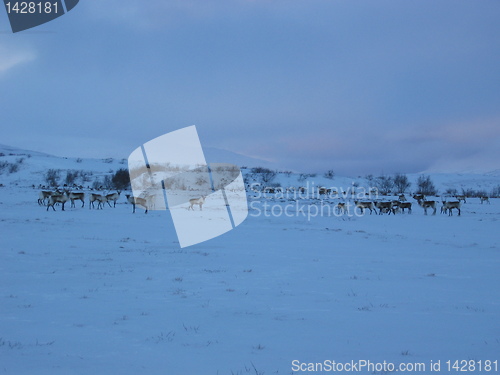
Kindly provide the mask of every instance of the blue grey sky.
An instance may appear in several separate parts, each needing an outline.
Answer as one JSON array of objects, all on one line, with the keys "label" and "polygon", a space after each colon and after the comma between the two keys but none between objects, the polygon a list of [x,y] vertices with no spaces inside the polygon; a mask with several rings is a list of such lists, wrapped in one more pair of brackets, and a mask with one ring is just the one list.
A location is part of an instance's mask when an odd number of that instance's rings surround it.
[{"label": "blue grey sky", "polygon": [[284,168],[305,171],[335,170],[338,174],[351,175],[426,171],[488,171],[500,168],[500,1],[424,0],[417,1],[387,0],[83,0],[68,14],[42,26],[12,35],[5,11],[0,10],[0,83],[1,143],[63,156],[126,158],[139,145],[164,133],[195,124],[203,144],[275,162]]}]

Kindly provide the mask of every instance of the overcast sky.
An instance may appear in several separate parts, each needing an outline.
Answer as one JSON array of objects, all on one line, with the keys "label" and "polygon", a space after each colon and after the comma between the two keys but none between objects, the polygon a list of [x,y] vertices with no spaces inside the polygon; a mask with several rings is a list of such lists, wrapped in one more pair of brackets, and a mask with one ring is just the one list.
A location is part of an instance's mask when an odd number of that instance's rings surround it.
[{"label": "overcast sky", "polygon": [[390,0],[81,0],[79,5],[63,17],[33,29],[12,35],[5,11],[0,8],[0,83],[1,143],[63,156],[102,157],[126,157],[140,144],[171,131],[195,124],[203,144],[269,160],[298,171],[335,170],[338,174],[353,175],[432,170],[492,170],[500,168],[500,0],[424,0],[414,1]]}]

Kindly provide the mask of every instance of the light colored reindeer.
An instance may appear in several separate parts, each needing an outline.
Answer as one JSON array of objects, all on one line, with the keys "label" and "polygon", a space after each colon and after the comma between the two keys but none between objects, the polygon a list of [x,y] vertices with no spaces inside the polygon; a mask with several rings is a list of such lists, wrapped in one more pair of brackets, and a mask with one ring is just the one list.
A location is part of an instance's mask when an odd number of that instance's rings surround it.
[{"label": "light colored reindeer", "polygon": [[461,214],[461,202],[459,201],[443,201],[443,205],[440,212],[445,213],[448,211],[448,215],[451,216],[452,216],[452,209],[457,209],[459,217]]},{"label": "light colored reindeer", "polygon": [[437,207],[436,206],[436,201],[431,201],[421,200],[423,201],[419,201],[419,205],[424,208],[424,214],[427,215],[427,210],[428,208],[432,208],[433,210],[433,216],[434,214],[435,216]]},{"label": "light colored reindeer", "polygon": [[194,205],[199,205],[200,209],[201,212],[202,208],[203,203],[204,204],[206,196],[201,196],[201,198],[197,198],[191,199],[189,200],[190,206],[187,208],[194,211]]},{"label": "light colored reindeer", "polygon": [[121,190],[117,190],[117,192],[110,194],[105,195],[106,201],[111,208],[110,200],[114,202],[113,206],[115,209],[116,205],[116,201],[119,199],[121,192]]},{"label": "light colored reindeer", "polygon": [[62,205],[62,211],[64,211],[64,207],[65,203],[69,200],[69,198],[66,192],[62,194],[52,194],[49,198],[49,200],[47,206],[47,212],[51,206],[55,212],[56,211],[54,205],[57,203],[61,203]]},{"label": "light colored reindeer", "polygon": [[377,215],[376,207],[375,209],[375,204],[372,202],[368,202],[354,201],[356,208],[360,208],[361,212],[364,213],[365,209],[369,209],[370,211],[370,216],[372,213],[373,210]]},{"label": "light colored reindeer", "polygon": [[54,192],[50,191],[45,191],[41,190],[39,194],[38,203],[40,205],[44,205],[45,207],[46,202]]},{"label": "light colored reindeer", "polygon": [[133,207],[133,213],[135,213],[136,209],[136,205],[139,205],[145,208],[145,212],[147,215],[148,209],[148,204],[147,199],[139,197],[135,197],[128,194],[126,196],[127,200]]},{"label": "light colored reindeer", "polygon": [[82,192],[78,193],[68,192],[68,196],[71,202],[71,207],[75,207],[75,203],[74,202],[75,200],[79,200],[82,202],[82,206],[80,207],[84,207],[85,200],[84,202],[85,194]]},{"label": "light colored reindeer", "polygon": [[94,208],[95,208],[94,202],[96,201],[98,202],[97,207],[97,209],[101,208],[102,209],[105,202],[107,202],[107,200],[105,196],[99,194],[93,193],[91,193],[89,199],[89,209]]}]

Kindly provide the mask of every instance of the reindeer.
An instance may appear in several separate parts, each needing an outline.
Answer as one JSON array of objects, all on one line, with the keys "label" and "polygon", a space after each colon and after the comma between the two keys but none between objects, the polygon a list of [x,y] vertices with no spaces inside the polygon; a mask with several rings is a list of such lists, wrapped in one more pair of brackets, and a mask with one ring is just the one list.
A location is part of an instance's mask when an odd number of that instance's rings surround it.
[{"label": "reindeer", "polygon": [[135,213],[136,209],[136,204],[137,204],[145,208],[145,212],[147,215],[148,209],[148,207],[147,200],[143,198],[137,197],[132,196],[127,194],[126,197],[128,202],[133,205],[133,213]]},{"label": "reindeer", "polygon": [[407,201],[407,200],[404,194],[402,193],[398,195],[398,199],[400,202],[404,202]]},{"label": "reindeer", "polygon": [[338,213],[340,214],[344,214],[348,211],[347,204],[345,203],[340,202],[342,203],[338,203],[336,207]]},{"label": "reindeer", "polygon": [[188,207],[188,211],[190,209],[194,211],[194,205],[199,205],[200,209],[201,212],[202,208],[203,203],[204,204],[206,196],[201,196],[201,198],[189,199],[190,207]]},{"label": "reindeer", "polygon": [[39,194],[38,203],[40,205],[44,205],[44,207],[46,203],[45,201],[51,197],[54,193],[51,191],[45,191],[41,190]]},{"label": "reindeer", "polygon": [[369,209],[370,211],[370,216],[372,213],[372,211],[375,211],[375,214],[377,214],[377,212],[375,208],[375,204],[372,202],[368,202],[354,201],[356,208],[360,208],[361,212],[364,213],[365,209]]},{"label": "reindeer", "polygon": [[436,201],[431,201],[421,200],[423,201],[419,201],[419,205],[424,208],[424,214],[427,215],[427,210],[428,208],[432,208],[433,210],[433,215],[437,214],[436,213]]},{"label": "reindeer", "polygon": [[96,201],[98,202],[97,209],[101,208],[102,209],[105,202],[107,202],[107,200],[105,196],[99,194],[93,193],[90,194],[89,203],[89,209],[94,208],[95,208],[94,202]]},{"label": "reindeer", "polygon": [[423,194],[417,193],[419,194],[414,194],[413,197],[420,205],[420,202],[425,200],[425,198],[424,194]]},{"label": "reindeer", "polygon": [[117,192],[110,194],[105,195],[106,201],[111,208],[110,200],[114,202],[113,208],[117,207],[116,206],[116,202],[119,198],[121,193],[121,190],[117,190]]},{"label": "reindeer", "polygon": [[482,205],[485,202],[489,203],[487,204],[491,204],[491,203],[488,196],[481,196],[480,199]]},{"label": "reindeer", "polygon": [[400,204],[403,203],[398,200],[393,200],[391,203],[391,210],[389,212],[390,215],[391,211],[393,215],[400,212]]},{"label": "reindeer", "polygon": [[442,200],[442,205],[440,211],[441,214],[445,214],[447,209],[446,208],[446,202],[447,202],[446,200]]},{"label": "reindeer", "polygon": [[412,203],[410,202],[400,202],[399,205],[399,207],[404,214],[404,212],[405,209],[408,209],[408,213],[411,214],[412,212]]},{"label": "reindeer", "polygon": [[381,215],[384,213],[388,213],[389,215],[392,209],[393,203],[394,202],[386,201],[377,201],[376,203],[375,201],[375,205],[379,210],[379,215]]},{"label": "reindeer", "polygon": [[49,200],[47,206],[47,212],[49,209],[49,207],[52,207],[54,211],[56,211],[54,205],[57,203],[61,203],[62,205],[62,211],[64,211],[64,205],[69,199],[69,198],[66,192],[62,194],[52,194],[49,198]]},{"label": "reindeer", "polygon": [[84,203],[85,194],[82,192],[79,193],[67,192],[68,196],[71,201],[71,206],[72,208],[75,207],[75,203],[74,202],[75,200],[79,200],[82,202],[82,206],[80,207],[84,207]]},{"label": "reindeer", "polygon": [[319,187],[318,190],[319,195],[327,195],[331,194],[331,189],[324,187]]},{"label": "reindeer", "polygon": [[447,213],[445,212],[448,211],[449,216],[452,216],[452,209],[457,209],[459,217],[461,214],[461,202],[459,201],[442,201],[443,205],[441,209],[442,214],[443,213]]},{"label": "reindeer", "polygon": [[459,202],[464,201],[462,202],[466,203],[466,196],[464,195],[456,195],[455,197],[458,201]]},{"label": "reindeer", "polygon": [[150,194],[148,193],[145,197],[147,203],[147,207],[154,210],[156,206],[156,194]]}]

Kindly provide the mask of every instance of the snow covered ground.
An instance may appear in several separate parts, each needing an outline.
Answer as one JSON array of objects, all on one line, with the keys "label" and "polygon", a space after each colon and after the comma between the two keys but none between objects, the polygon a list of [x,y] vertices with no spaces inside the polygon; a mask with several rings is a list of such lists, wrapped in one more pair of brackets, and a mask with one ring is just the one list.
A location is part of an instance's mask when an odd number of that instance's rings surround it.
[{"label": "snow covered ground", "polygon": [[[140,208],[134,214],[122,195],[116,207],[90,211],[87,206],[47,211],[36,203],[38,192],[33,174],[21,171],[1,178],[5,186],[0,188],[0,374],[156,374],[205,375],[314,373],[292,371],[292,361],[309,362],[365,360],[398,363],[426,363],[450,360],[500,360],[500,298],[499,245],[500,199],[491,199],[491,204],[481,204],[477,198],[468,199],[461,216],[425,215],[420,207],[414,207],[413,214],[313,217],[309,220],[291,207],[287,216],[256,215],[264,202],[284,208],[294,202],[262,198],[255,203],[246,222],[217,239],[183,249],[179,247],[168,211],[150,211],[146,216]],[[498,177],[480,183],[498,186]],[[103,173],[110,166],[104,162]],[[38,158],[33,156],[22,163]]]}]

